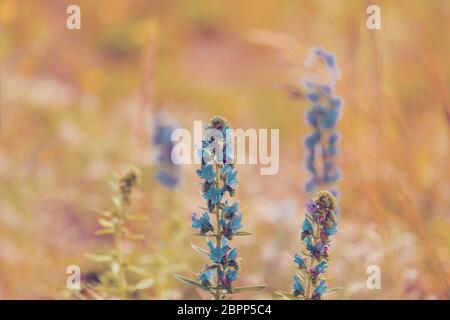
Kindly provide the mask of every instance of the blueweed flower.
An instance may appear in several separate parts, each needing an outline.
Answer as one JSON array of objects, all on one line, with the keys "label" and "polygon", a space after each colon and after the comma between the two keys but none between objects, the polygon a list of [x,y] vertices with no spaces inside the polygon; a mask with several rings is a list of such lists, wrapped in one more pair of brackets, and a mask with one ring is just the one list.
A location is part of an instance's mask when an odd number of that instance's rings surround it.
[{"label": "blueweed flower", "polygon": [[311,175],[310,179],[305,186],[306,191],[312,193],[316,191],[320,188],[327,188],[337,182],[340,177],[339,169],[336,163],[337,145],[339,138],[336,128],[341,112],[342,106],[342,99],[334,95],[334,85],[339,76],[339,71],[333,54],[320,48],[313,48],[305,64],[311,66],[323,62],[327,76],[321,77],[313,72],[304,79],[303,84],[307,92],[306,96],[310,106],[306,113],[306,120],[311,125],[313,130],[305,139],[305,144],[307,152],[306,157],[306,168]]},{"label": "blueweed flower", "polygon": [[320,299],[323,294],[327,292],[327,287],[325,282],[324,275],[328,267],[328,262],[329,258],[328,251],[331,244],[330,233],[325,230],[332,228],[334,232],[337,230],[337,219],[336,215],[337,205],[336,199],[332,193],[328,191],[319,191],[306,205],[305,219],[302,226],[300,235],[306,249],[304,255],[295,254],[293,261],[298,274],[294,276],[294,280],[292,292],[277,292],[285,298]]},{"label": "blueweed flower", "polygon": [[[229,154],[235,149],[230,144],[235,142],[228,137],[229,124],[223,118],[214,117],[206,128],[200,152],[202,163],[196,174],[202,179],[202,195],[206,202],[207,211],[200,216],[194,213],[192,217],[192,227],[198,231],[197,235],[206,237],[208,250],[192,245],[195,250],[207,257],[210,261],[198,275],[198,280],[194,280],[178,275],[174,275],[180,280],[186,283],[209,292],[215,300],[220,300],[238,292],[263,289],[265,285],[246,287],[235,287],[234,283],[238,277],[239,265],[238,250],[230,246],[229,241],[238,236],[250,235],[249,232],[242,231],[242,215],[239,211],[239,202],[229,202],[229,198],[234,196],[238,184],[237,171],[232,161],[233,157]],[[222,154],[218,154],[218,149],[208,147],[212,144],[220,145]],[[216,134],[207,134],[208,130],[214,130]]]},{"label": "blueweed flower", "polygon": [[171,138],[173,131],[178,128],[177,123],[165,112],[161,111],[155,116],[153,124],[154,132],[151,143],[156,150],[156,168],[155,177],[162,185],[168,188],[176,188],[179,184],[181,179],[180,168],[173,162],[172,155],[172,151],[175,145]]}]

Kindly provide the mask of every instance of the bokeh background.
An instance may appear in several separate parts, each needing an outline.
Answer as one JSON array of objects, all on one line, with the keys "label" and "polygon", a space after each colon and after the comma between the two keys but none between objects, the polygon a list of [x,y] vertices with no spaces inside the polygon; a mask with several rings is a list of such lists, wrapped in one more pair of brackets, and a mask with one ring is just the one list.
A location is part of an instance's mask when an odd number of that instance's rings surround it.
[{"label": "bokeh background", "polygon": [[[334,53],[342,74],[335,92],[345,100],[344,114],[338,126],[341,136],[339,163],[342,173],[340,230],[333,243],[330,266],[331,285],[345,288],[329,298],[340,299],[450,299],[450,142],[450,57],[450,1],[375,1],[381,8],[382,30],[370,31],[366,29],[366,1],[287,1],[113,0],[34,1],[2,0],[0,40],[1,82],[0,207],[0,299],[74,298],[65,289],[67,265],[80,265],[84,280],[102,270],[83,256],[84,252],[103,252],[111,246],[110,238],[93,235],[98,226],[96,208],[109,208],[112,191],[109,184],[114,172],[131,163],[142,171],[142,181],[133,203],[133,209],[151,219],[134,227],[146,234],[146,240],[132,249],[152,257],[151,270],[157,282],[144,293],[147,299],[206,298],[203,294],[176,281],[171,274],[198,271],[206,261],[190,248],[190,243],[204,244],[191,235],[190,216],[202,202],[194,165],[182,167],[183,183],[172,191],[155,180],[154,149],[148,139],[153,115],[163,109],[182,126],[191,129],[194,120],[206,121],[215,114],[227,118],[235,128],[280,128],[280,172],[273,176],[259,176],[259,165],[240,165],[237,197],[243,208],[245,228],[255,235],[233,240],[244,258],[238,285],[267,283],[269,288],[254,294],[241,294],[241,298],[275,298],[274,290],[289,290],[293,273],[288,255],[300,251],[299,229],[307,196],[301,189],[308,177],[303,165],[305,150],[301,142],[310,129],[302,117],[307,107],[299,80],[304,74],[303,62],[309,47],[320,46]],[[66,7],[72,3],[81,6],[81,30],[66,29]],[[376,264],[381,268],[382,289],[367,290],[367,266]]]}]

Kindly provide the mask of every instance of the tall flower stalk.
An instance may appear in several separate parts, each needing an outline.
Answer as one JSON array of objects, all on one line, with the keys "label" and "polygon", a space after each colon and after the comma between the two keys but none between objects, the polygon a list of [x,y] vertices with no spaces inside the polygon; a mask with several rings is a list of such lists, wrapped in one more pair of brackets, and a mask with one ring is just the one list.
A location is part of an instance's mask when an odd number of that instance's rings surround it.
[{"label": "tall flower stalk", "polygon": [[[87,253],[85,256],[93,261],[108,265],[108,269],[99,276],[100,283],[90,284],[91,288],[105,296],[115,297],[126,299],[135,296],[138,291],[146,289],[152,286],[154,281],[150,276],[150,272],[146,269],[139,265],[134,263],[133,259],[128,255],[124,248],[125,241],[130,240],[141,240],[145,237],[139,234],[135,234],[130,231],[128,227],[129,222],[135,220],[144,220],[148,218],[143,215],[134,214],[129,211],[131,203],[131,195],[139,180],[139,171],[133,167],[129,167],[116,176],[115,180],[112,184],[117,193],[112,198],[112,207],[108,210],[98,210],[99,216],[98,222],[102,228],[96,231],[96,235],[112,235],[114,247],[112,251],[108,254],[100,255]],[[145,279],[133,283],[129,280],[136,277]]]},{"label": "tall flower stalk", "polygon": [[339,289],[337,288],[328,290],[325,277],[325,273],[328,267],[329,255],[329,251],[331,244],[331,238],[337,231],[337,216],[336,218],[337,203],[333,194],[327,191],[320,191],[306,205],[305,219],[303,223],[300,237],[306,250],[303,254],[295,254],[293,261],[297,271],[295,275],[291,292],[287,292],[281,291],[276,293],[287,299],[296,299],[319,300],[326,293],[330,293]]},{"label": "tall flower stalk", "polygon": [[[339,77],[339,72],[333,54],[320,48],[314,48],[305,62],[306,67],[311,69],[311,74],[304,79],[303,84],[306,90],[306,96],[309,102],[310,106],[306,113],[306,120],[311,125],[313,130],[305,139],[305,145],[307,150],[306,163],[306,167],[311,176],[310,180],[306,183],[305,187],[306,191],[312,193],[320,189],[329,189],[332,185],[340,179],[340,173],[336,161],[336,155],[338,150],[337,145],[339,137],[336,127],[340,116],[342,105],[342,100],[334,94],[334,86],[336,81]],[[321,66],[325,66],[321,73],[316,69]]]},{"label": "tall flower stalk", "polygon": [[215,300],[221,300],[231,296],[232,294],[247,291],[263,289],[265,285],[242,287],[235,287],[234,283],[238,277],[239,265],[238,250],[230,246],[229,241],[238,236],[252,235],[250,233],[241,230],[242,213],[238,212],[239,202],[230,203],[227,198],[234,197],[238,183],[237,178],[237,171],[233,163],[234,142],[230,137],[228,123],[223,118],[214,117],[205,129],[201,152],[201,167],[197,171],[198,176],[202,179],[202,191],[203,197],[206,201],[206,206],[203,213],[199,215],[194,213],[192,217],[192,227],[198,230],[197,235],[207,238],[207,250],[191,244],[195,250],[207,257],[210,261],[197,276],[197,280],[193,280],[180,275],[174,275],[181,281],[210,293]]}]

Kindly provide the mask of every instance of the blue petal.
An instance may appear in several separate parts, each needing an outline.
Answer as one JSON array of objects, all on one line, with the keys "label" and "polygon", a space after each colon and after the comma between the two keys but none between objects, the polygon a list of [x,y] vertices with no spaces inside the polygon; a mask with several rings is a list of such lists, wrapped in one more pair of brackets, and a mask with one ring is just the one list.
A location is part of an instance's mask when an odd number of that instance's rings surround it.
[{"label": "blue petal", "polygon": [[205,199],[212,202],[210,203],[214,204],[212,205],[216,204],[221,201],[223,195],[222,193],[222,189],[211,186],[203,195],[204,199]]},{"label": "blue petal", "polygon": [[300,282],[300,280],[298,276],[294,276],[294,281],[293,286],[294,294],[297,295],[303,295],[305,291],[304,288]]},{"label": "blue petal", "polygon": [[303,258],[297,254],[295,254],[294,261],[294,262],[298,264],[298,266],[302,268],[306,267],[306,264]]},{"label": "blue petal", "polygon": [[200,170],[197,170],[197,173],[200,178],[204,179],[210,183],[213,181],[216,175],[212,164],[207,164],[209,165],[202,166]]}]

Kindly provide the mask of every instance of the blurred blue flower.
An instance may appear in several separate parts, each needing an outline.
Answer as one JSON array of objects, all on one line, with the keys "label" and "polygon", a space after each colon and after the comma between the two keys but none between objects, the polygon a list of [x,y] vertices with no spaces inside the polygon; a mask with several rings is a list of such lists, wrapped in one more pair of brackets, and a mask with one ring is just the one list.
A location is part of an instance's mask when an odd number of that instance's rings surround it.
[{"label": "blurred blue flower", "polygon": [[331,77],[326,80],[318,77],[314,74],[309,75],[304,82],[304,86],[307,92],[306,95],[307,99],[310,103],[310,107],[306,114],[306,120],[312,127],[312,131],[306,138],[304,142],[306,147],[307,152],[305,157],[306,161],[306,169],[312,175],[305,185],[305,189],[308,193],[312,193],[316,191],[320,188],[326,187],[337,182],[340,176],[335,157],[338,151],[336,127],[341,113],[342,99],[334,95],[334,84],[340,74],[333,54],[328,52],[321,48],[313,48],[311,53],[315,60],[323,61]]}]

